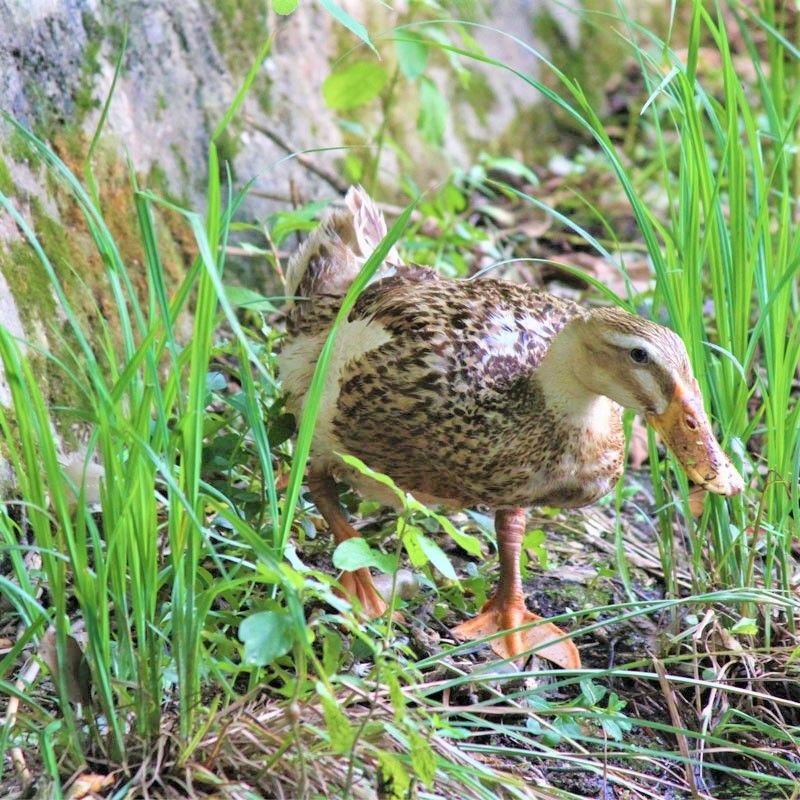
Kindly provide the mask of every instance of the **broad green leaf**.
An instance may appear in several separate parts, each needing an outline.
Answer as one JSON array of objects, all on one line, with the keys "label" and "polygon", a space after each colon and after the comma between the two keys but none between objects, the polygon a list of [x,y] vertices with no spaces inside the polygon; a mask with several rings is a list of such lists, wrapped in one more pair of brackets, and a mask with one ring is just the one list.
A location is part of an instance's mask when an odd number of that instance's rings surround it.
[{"label": "broad green leaf", "polygon": [[405,697],[396,674],[388,672],[385,680],[389,688],[389,694],[394,713],[395,720],[399,722],[402,721],[405,715],[406,704]]},{"label": "broad green leaf", "polygon": [[225,293],[229,303],[234,307],[244,308],[250,310],[269,312],[274,312],[277,310],[270,299],[255,291],[246,287],[233,285],[225,285]]},{"label": "broad green leaf", "polygon": [[509,157],[497,157],[495,158],[486,158],[483,162],[484,166],[488,169],[501,171],[511,175],[523,178],[530,183],[534,185],[539,185],[539,179],[527,166],[516,159]]},{"label": "broad green leaf", "polygon": [[424,72],[428,59],[428,45],[419,35],[409,32],[402,32],[402,38],[395,41],[395,46],[400,70],[407,79],[414,80]]},{"label": "broad green leaf", "polygon": [[612,692],[609,696],[607,708],[610,713],[614,713],[618,712],[622,709],[627,705],[627,701],[620,699],[616,692]]},{"label": "broad green leaf", "polygon": [[336,632],[332,630],[326,630],[323,639],[323,656],[322,658],[323,668],[327,676],[331,676],[335,674],[339,666],[342,647],[342,640],[340,635]]},{"label": "broad green leaf", "polygon": [[382,66],[374,62],[366,61],[360,61],[349,65],[329,75],[325,80],[322,87],[323,96],[327,104],[331,109],[339,111],[353,109],[366,104],[379,95],[387,80],[387,72]]},{"label": "broad green leaf", "polygon": [[533,711],[539,711],[550,714],[553,712],[553,704],[547,698],[537,694],[530,694],[525,699],[525,705]]},{"label": "broad green leaf", "polygon": [[465,210],[467,203],[467,199],[462,191],[452,184],[447,184],[442,192],[442,202],[446,204],[447,209],[454,214]]},{"label": "broad green leaf", "polygon": [[294,570],[298,572],[307,572],[311,570],[300,558],[297,553],[295,546],[292,544],[288,544],[284,551],[285,557]]},{"label": "broad green leaf", "polygon": [[602,727],[609,736],[616,741],[621,741],[623,738],[623,732],[617,721],[609,718],[602,718],[601,723]]},{"label": "broad green leaf", "polygon": [[475,556],[480,556],[482,552],[479,540],[475,536],[458,531],[452,523],[444,516],[433,511],[399,488],[390,477],[371,469],[362,461],[354,456],[338,453],[339,457],[347,464],[355,468],[362,474],[390,488],[408,510],[418,512],[434,520],[468,553]]},{"label": "broad green leaf", "polygon": [[434,82],[423,76],[420,80],[420,108],[417,123],[417,127],[422,137],[429,143],[437,146],[442,144],[446,125],[446,119],[448,107],[447,102]]},{"label": "broad green leaf", "polygon": [[525,726],[528,731],[537,736],[542,734],[543,728],[541,724],[537,718],[533,716],[528,716],[525,722]]},{"label": "broad green leaf", "polygon": [[573,739],[580,738],[583,734],[579,724],[574,719],[563,717],[558,717],[553,722],[551,728],[547,730],[543,736],[543,741],[550,746],[556,746],[561,742],[563,737],[567,737]]},{"label": "broad green leaf", "polygon": [[338,21],[347,28],[365,43],[378,55],[377,51],[370,39],[368,32],[365,26],[356,20],[343,9],[331,0],[320,0],[323,7]]},{"label": "broad green leaf", "polygon": [[292,436],[296,429],[296,421],[294,415],[286,413],[280,415],[270,422],[268,430],[268,440],[270,447],[276,447],[286,441]]},{"label": "broad green leaf", "polygon": [[581,692],[589,705],[593,706],[597,705],[606,693],[606,689],[603,687],[596,684],[590,679],[585,679],[580,681]]},{"label": "broad green leaf", "polygon": [[447,518],[442,515],[429,511],[428,513],[433,517],[456,543],[469,554],[478,557],[482,556],[482,550],[480,541],[474,536],[458,530]]},{"label": "broad green leaf", "polygon": [[546,569],[548,566],[548,558],[544,543],[546,539],[546,533],[541,529],[534,529],[526,533],[523,540],[523,549],[533,551],[540,565]]},{"label": "broad green leaf", "polygon": [[[391,478],[370,468],[361,460],[357,457],[347,454],[338,453],[339,457],[348,465],[358,470],[361,474],[374,480],[392,489],[404,505],[406,505],[407,500],[407,496],[394,482]],[[425,510],[424,506],[415,501],[415,508],[419,507],[420,510]]]},{"label": "broad green leaf", "polygon": [[272,0],[272,6],[275,12],[280,15],[287,15],[292,13],[297,7],[299,0]]},{"label": "broad green leaf", "polygon": [[403,532],[402,541],[413,567],[420,567],[428,563],[428,558],[420,543],[420,537],[424,537],[423,532],[418,527],[410,525],[406,525]]},{"label": "broad green leaf", "polygon": [[226,376],[217,371],[212,371],[207,373],[206,378],[206,388],[210,391],[221,391],[227,388],[228,384]]},{"label": "broad green leaf", "polygon": [[731,632],[735,634],[750,635],[754,635],[758,633],[758,627],[756,619],[747,617],[743,617],[732,627]]},{"label": "broad green leaf", "polygon": [[277,658],[285,654],[290,650],[293,641],[291,624],[289,616],[285,611],[265,611],[256,613],[246,618],[241,624],[239,630],[239,638],[244,644],[244,659],[246,663],[262,667],[270,664]]},{"label": "broad green leaf", "polygon": [[365,567],[374,567],[386,573],[393,573],[397,567],[396,556],[388,554],[384,554],[371,548],[367,542],[361,537],[354,537],[339,544],[336,548],[333,555],[333,562],[337,569],[348,571],[353,571]]},{"label": "broad green leaf", "polygon": [[317,226],[316,217],[328,206],[328,201],[316,201],[289,212],[279,212],[273,215],[271,219],[272,226],[271,235],[275,244],[279,246],[287,235],[294,232],[312,230]]},{"label": "broad green leaf", "polygon": [[361,182],[364,172],[364,162],[362,158],[352,152],[348,152],[344,158],[344,170],[348,181],[353,182]]},{"label": "broad green leaf", "polygon": [[419,535],[418,540],[420,546],[434,567],[444,576],[449,579],[457,582],[458,579],[452,564],[448,557],[437,543],[433,540],[425,536]]},{"label": "broad green leaf", "polygon": [[382,508],[382,504],[380,502],[373,500],[362,500],[358,506],[358,515],[362,517],[373,515]]}]

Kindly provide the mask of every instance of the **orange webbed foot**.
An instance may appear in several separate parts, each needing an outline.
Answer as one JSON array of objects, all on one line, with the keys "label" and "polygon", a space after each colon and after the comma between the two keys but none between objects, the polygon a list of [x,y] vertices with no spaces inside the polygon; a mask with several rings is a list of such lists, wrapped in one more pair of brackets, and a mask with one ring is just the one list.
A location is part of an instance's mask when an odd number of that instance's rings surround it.
[{"label": "orange webbed foot", "polygon": [[[481,612],[474,618],[455,627],[452,632],[458,639],[471,640],[480,639],[507,630],[544,619],[528,611],[522,599],[503,603],[494,598],[485,604]],[[501,637],[491,640],[490,644],[493,651],[502,658],[517,658],[545,642],[569,635],[552,623],[544,622],[521,631],[513,631]],[[569,638],[544,647],[537,650],[535,654],[552,662],[561,668],[572,670],[581,668],[581,661],[578,649]]]},{"label": "orange webbed foot", "polygon": [[[368,619],[377,619],[385,615],[388,607],[376,588],[368,568],[364,567],[354,571],[346,571],[341,574],[339,581],[344,591],[338,593],[350,601],[357,600],[363,615]],[[399,612],[395,611],[392,617],[394,621],[403,622],[403,617]]]}]

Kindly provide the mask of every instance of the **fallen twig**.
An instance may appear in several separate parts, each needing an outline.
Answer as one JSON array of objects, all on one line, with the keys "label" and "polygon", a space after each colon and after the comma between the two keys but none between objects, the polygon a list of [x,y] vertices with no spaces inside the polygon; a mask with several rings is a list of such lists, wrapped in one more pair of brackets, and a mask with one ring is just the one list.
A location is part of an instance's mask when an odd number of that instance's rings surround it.
[{"label": "fallen twig", "polygon": [[[22,748],[14,747],[10,752],[13,766],[24,795],[33,783],[33,777],[27,766]],[[15,683],[16,688],[23,693],[36,678],[40,669],[40,661],[33,658],[23,670]],[[19,695],[12,695],[9,700],[5,719],[3,726],[10,732],[15,725],[19,703]]]},{"label": "fallen twig", "polygon": [[253,128],[268,138],[288,154],[292,154],[297,162],[307,170],[327,183],[339,193],[344,194],[348,188],[348,184],[341,180],[338,175],[316,163],[306,155],[299,153],[293,148],[276,132],[257,122],[251,118],[247,118],[247,123]]},{"label": "fallen twig", "polygon": [[[668,680],[666,671],[661,661],[653,656],[653,662],[664,697],[666,701],[672,723],[675,728],[685,730],[686,728],[680,716],[673,690]],[[692,766],[687,737],[676,730],[674,734],[681,754],[685,761],[684,766],[685,776],[693,798],[698,798],[699,794],[694,772]]]}]

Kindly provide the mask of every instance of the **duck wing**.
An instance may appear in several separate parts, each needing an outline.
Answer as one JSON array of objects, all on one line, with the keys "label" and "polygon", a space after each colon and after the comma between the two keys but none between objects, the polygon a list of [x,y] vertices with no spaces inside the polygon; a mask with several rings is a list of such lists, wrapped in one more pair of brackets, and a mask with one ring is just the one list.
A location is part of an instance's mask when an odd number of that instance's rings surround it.
[{"label": "duck wing", "polygon": [[528,464],[534,453],[545,452],[553,431],[534,373],[558,331],[582,309],[575,304],[504,281],[450,281],[422,271],[385,278],[364,291],[338,336],[359,344],[343,348],[349,355],[333,363],[320,420],[320,446],[355,455],[377,470],[389,475],[404,489],[453,505],[495,504],[498,494],[506,496],[501,465],[515,459]]}]

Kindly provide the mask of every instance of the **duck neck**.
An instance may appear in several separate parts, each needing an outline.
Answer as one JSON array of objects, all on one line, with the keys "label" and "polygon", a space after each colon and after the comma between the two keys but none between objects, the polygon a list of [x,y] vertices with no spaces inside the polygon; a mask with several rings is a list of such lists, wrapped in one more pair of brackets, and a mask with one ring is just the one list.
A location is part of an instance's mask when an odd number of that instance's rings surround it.
[{"label": "duck neck", "polygon": [[556,335],[546,355],[535,372],[535,378],[543,395],[547,408],[557,415],[568,418],[576,425],[582,427],[591,427],[596,423],[598,415],[619,414],[619,406],[611,400],[590,387],[584,375],[590,375],[591,366],[587,361],[585,350],[574,325],[570,323]]}]

